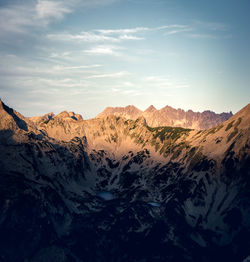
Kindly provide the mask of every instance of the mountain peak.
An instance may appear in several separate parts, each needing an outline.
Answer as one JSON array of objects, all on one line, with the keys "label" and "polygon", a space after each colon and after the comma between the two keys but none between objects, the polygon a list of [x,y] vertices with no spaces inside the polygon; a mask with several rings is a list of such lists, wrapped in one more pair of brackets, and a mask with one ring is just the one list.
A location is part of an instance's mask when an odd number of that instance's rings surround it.
[{"label": "mountain peak", "polygon": [[124,110],[124,111],[129,112],[141,112],[141,110],[140,110],[136,107],[133,105],[129,105],[125,107]]},{"label": "mountain peak", "polygon": [[104,111],[97,115],[97,118],[101,118],[106,116],[114,114],[112,115],[120,116],[124,117],[128,119],[136,119],[140,116],[141,116],[143,112],[139,109],[133,105],[129,105],[125,107],[106,107]]},{"label": "mountain peak", "polygon": [[198,112],[195,112],[191,110],[185,111],[182,109],[176,109],[168,105],[158,110],[152,105],[148,107],[145,111],[142,111],[133,105],[129,105],[125,107],[108,107],[101,113],[96,118],[101,118],[110,115],[114,115],[123,117],[129,119],[135,120],[141,116],[145,117],[147,124],[152,127],[163,126],[168,126],[188,128],[200,130],[201,129],[208,129],[213,127],[226,120],[232,116],[232,113],[227,113],[217,114],[211,111],[207,110],[202,113]]},{"label": "mountain peak", "polygon": [[148,113],[153,112],[157,110],[153,105],[151,105],[143,112],[150,112]]},{"label": "mountain peak", "polygon": [[1,120],[0,125],[0,129],[8,129],[12,130],[21,129],[27,131],[28,131],[28,126],[26,120],[25,122],[25,117],[11,108],[4,104],[4,103],[0,98],[0,118]]},{"label": "mountain peak", "polygon": [[64,111],[60,113],[55,116],[55,118],[66,119],[72,119],[78,121],[79,121],[83,120],[82,116],[80,114],[76,114],[73,112]]}]

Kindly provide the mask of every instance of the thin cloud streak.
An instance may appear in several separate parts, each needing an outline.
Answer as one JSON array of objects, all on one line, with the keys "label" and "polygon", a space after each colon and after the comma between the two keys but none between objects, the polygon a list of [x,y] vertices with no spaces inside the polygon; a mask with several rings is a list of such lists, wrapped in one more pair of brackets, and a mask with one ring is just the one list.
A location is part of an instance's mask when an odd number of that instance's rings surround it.
[{"label": "thin cloud streak", "polygon": [[91,55],[107,55],[118,56],[122,56],[122,54],[118,51],[116,51],[122,49],[121,47],[115,46],[97,46],[95,47],[94,47],[90,49],[89,49],[82,51],[86,54]]},{"label": "thin cloud streak", "polygon": [[212,39],[210,40],[215,39],[227,39],[232,38],[232,35],[231,34],[223,35],[208,34],[202,33],[194,33],[190,34],[187,34],[188,37],[196,39]]},{"label": "thin cloud streak", "polygon": [[130,75],[130,73],[126,71],[119,71],[121,72],[106,74],[100,74],[94,75],[87,77],[87,79],[100,78],[120,78],[125,76]]},{"label": "thin cloud streak", "polygon": [[54,69],[61,70],[67,70],[82,69],[88,69],[101,67],[103,65],[95,64],[93,65],[89,65],[75,66],[65,67],[59,66],[55,66]]},{"label": "thin cloud streak", "polygon": [[91,43],[100,42],[120,42],[120,40],[119,38],[111,37],[99,34],[97,34],[93,32],[83,32],[79,34],[71,34],[67,33],[61,34],[48,34],[47,37],[48,39],[58,41],[70,41],[87,42]]},{"label": "thin cloud streak", "polygon": [[175,25],[166,25],[152,28],[146,27],[138,27],[126,29],[98,29],[90,31],[84,31],[78,34],[63,33],[61,34],[48,34],[47,37],[48,39],[58,41],[69,41],[90,42],[94,43],[97,42],[114,42],[118,43],[122,41],[129,40],[143,40],[146,38],[136,35],[137,34],[145,32],[151,32],[156,31],[167,30],[176,28],[177,29],[181,32],[181,30],[190,30],[187,25],[177,25],[173,24]]},{"label": "thin cloud streak", "polygon": [[190,85],[184,82],[175,81],[172,79],[168,77],[164,76],[149,76],[142,79],[145,83],[151,85],[149,86],[153,86],[156,88],[161,89],[165,89],[165,88],[169,89],[173,89],[188,88],[190,87]]},{"label": "thin cloud streak", "polygon": [[78,7],[88,8],[102,6],[111,4],[118,1],[116,0],[86,0],[82,1],[78,0],[58,1],[52,0],[39,0],[37,1],[33,1],[26,4],[20,4],[8,5],[5,7],[0,8],[0,34],[21,33],[26,33],[30,32],[33,27],[38,28],[42,27],[47,26],[52,22],[56,20],[61,20],[68,14],[73,12]]}]

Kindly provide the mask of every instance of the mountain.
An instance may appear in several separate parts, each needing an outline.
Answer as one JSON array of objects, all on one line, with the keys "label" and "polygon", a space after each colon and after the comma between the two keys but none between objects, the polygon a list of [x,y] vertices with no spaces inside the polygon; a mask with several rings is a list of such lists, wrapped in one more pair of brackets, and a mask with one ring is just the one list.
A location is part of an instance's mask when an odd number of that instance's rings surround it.
[{"label": "mountain", "polygon": [[162,126],[173,126],[186,128],[197,129],[208,129],[213,127],[226,120],[232,116],[232,112],[226,113],[217,114],[211,111],[198,112],[194,112],[191,110],[185,111],[181,109],[175,109],[169,106],[167,106],[159,110],[158,110],[152,105],[144,111],[142,111],[133,106],[121,107],[110,107],[106,108],[103,112],[98,115],[97,118],[101,118],[105,116],[113,114],[117,116],[126,117],[124,118],[136,120],[138,117],[143,116],[146,120],[149,126],[155,127]]},{"label": "mountain", "polygon": [[[250,256],[250,190],[250,103],[229,119],[208,130],[193,130],[185,128],[164,126],[151,127],[143,116],[133,120],[120,116],[110,115],[89,120],[84,120],[72,113],[65,111],[46,120],[36,121],[26,118],[1,102],[0,111],[0,241],[0,261],[14,262],[19,261],[31,262],[50,261],[130,261],[189,262],[230,261],[241,262]],[[148,111],[155,111],[152,106]],[[136,112],[132,106],[131,111]]]},{"label": "mountain", "polygon": [[132,105],[128,105],[130,106],[122,107],[108,107],[101,113],[96,117],[98,118],[102,118],[109,115],[114,115],[124,117],[128,119],[136,119],[142,115],[143,111],[139,110],[139,109]]}]

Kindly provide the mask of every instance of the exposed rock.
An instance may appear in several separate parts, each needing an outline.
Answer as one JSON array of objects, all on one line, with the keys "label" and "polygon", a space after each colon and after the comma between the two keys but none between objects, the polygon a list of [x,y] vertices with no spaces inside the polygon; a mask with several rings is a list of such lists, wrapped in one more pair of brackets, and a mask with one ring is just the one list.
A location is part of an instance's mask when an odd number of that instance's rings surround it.
[{"label": "exposed rock", "polygon": [[130,119],[136,120],[139,116],[143,116],[146,120],[149,126],[155,127],[162,126],[173,126],[186,128],[197,129],[208,129],[213,127],[226,120],[232,116],[232,112],[226,113],[217,114],[211,111],[198,112],[194,112],[191,110],[185,111],[181,109],[175,109],[169,106],[166,106],[158,111],[152,104],[151,106],[144,111],[144,112],[140,110],[133,106],[121,107],[110,107],[106,108],[103,112],[98,115],[97,118],[101,118],[108,115],[112,114]]},{"label": "exposed rock", "polygon": [[34,127],[30,126],[30,121],[13,110],[2,104],[1,111],[0,135],[0,260],[10,262],[25,261],[29,262],[46,261],[131,261],[166,261],[170,262],[187,261],[207,262],[228,261],[242,262],[249,255],[250,237],[250,206],[249,202],[250,174],[250,104],[226,121],[210,129],[201,131],[178,127],[150,127],[144,117],[140,117],[135,120],[113,115],[89,120],[82,120],[76,114],[65,112],[53,117],[46,123],[38,121]]}]

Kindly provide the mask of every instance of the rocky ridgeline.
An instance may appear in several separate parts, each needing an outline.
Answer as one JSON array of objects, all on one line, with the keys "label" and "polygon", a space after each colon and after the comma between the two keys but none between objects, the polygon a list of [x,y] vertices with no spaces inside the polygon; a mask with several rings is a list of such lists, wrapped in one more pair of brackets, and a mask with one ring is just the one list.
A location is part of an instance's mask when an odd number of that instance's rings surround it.
[{"label": "rocky ridgeline", "polygon": [[135,107],[130,105],[125,107],[110,107],[106,108],[103,112],[98,115],[97,118],[102,118],[108,115],[114,115],[127,118],[128,119],[136,120],[138,117],[143,116],[146,120],[149,126],[155,127],[162,126],[168,126],[188,128],[200,130],[203,129],[208,129],[213,127],[226,120],[232,116],[232,112],[226,113],[217,114],[211,111],[198,112],[194,112],[191,110],[185,111],[181,109],[175,109],[169,106],[167,106],[159,110],[158,110],[152,105],[144,111],[142,111]]},{"label": "rocky ridgeline", "polygon": [[[151,127],[142,115],[135,120],[115,115],[111,115],[84,121],[79,115],[65,111],[57,115],[49,114],[39,118],[26,118],[1,102],[0,107],[0,171],[0,261],[25,261],[29,262],[52,261],[171,261],[232,261],[241,262],[249,255],[250,237],[250,207],[249,203],[250,173],[250,104],[229,119],[210,129],[197,131],[186,128],[165,126]],[[156,111],[151,107],[148,111]]]}]

